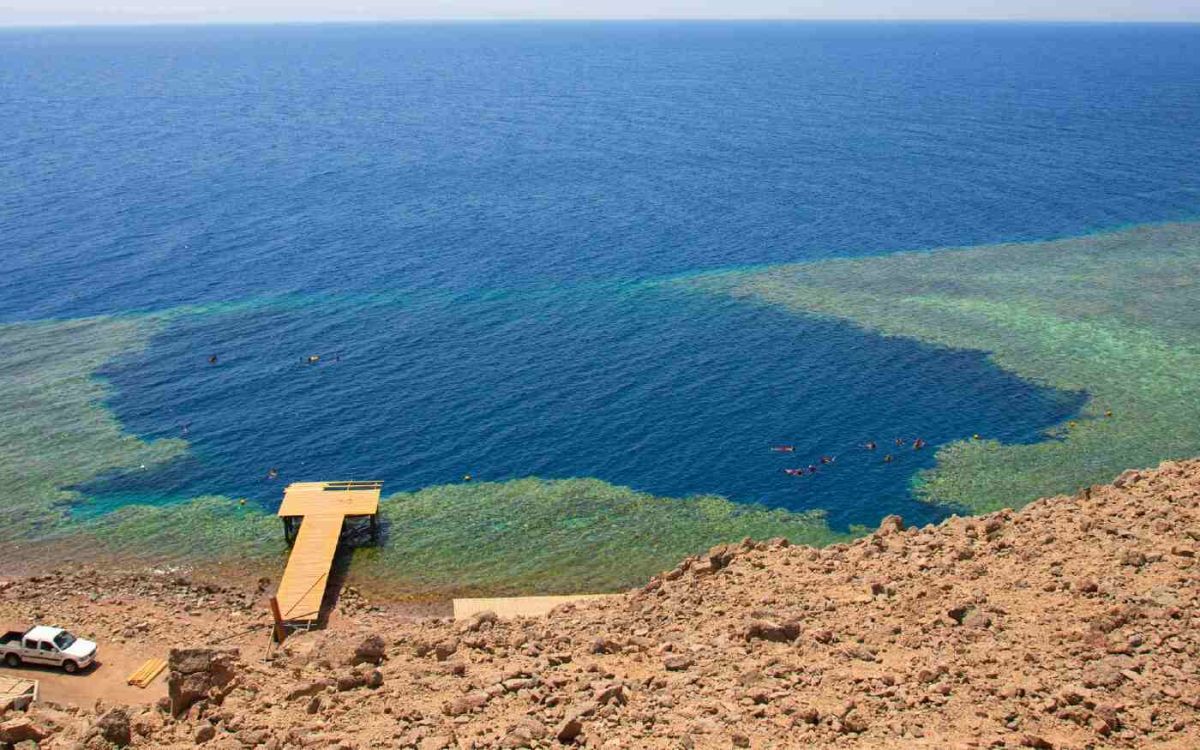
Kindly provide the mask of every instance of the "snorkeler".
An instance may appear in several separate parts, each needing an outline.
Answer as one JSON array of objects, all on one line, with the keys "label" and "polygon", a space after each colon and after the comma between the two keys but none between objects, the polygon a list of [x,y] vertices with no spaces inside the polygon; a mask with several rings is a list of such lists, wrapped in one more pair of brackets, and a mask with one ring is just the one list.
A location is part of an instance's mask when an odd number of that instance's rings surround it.
[{"label": "snorkeler", "polygon": [[914,450],[920,450],[926,445],[926,441],[920,438],[917,438],[914,440],[913,447]]},{"label": "snorkeler", "polygon": [[217,364],[218,360],[218,354],[213,354],[208,358],[208,362],[211,366]]},{"label": "snorkeler", "polygon": [[820,463],[825,465],[832,464],[837,458],[825,455],[824,455],[820,457]]},{"label": "snorkeler", "polygon": [[471,474],[468,473],[463,476],[462,481],[466,482],[470,482],[473,478]]},{"label": "snorkeler", "polygon": [[877,446],[876,441],[870,440],[872,441],[867,441],[864,445],[865,449],[872,451],[876,450]]},{"label": "snorkeler", "polygon": [[803,476],[805,472],[803,468],[783,468],[784,473],[790,476]]},{"label": "snorkeler", "polygon": [[809,474],[816,474],[818,471],[818,467],[815,465],[810,465],[809,464],[808,469]]},{"label": "snorkeler", "polygon": [[778,452],[791,453],[795,451],[795,447],[792,445],[778,445],[770,447],[773,452]]},{"label": "snorkeler", "polygon": [[309,355],[305,361],[309,364],[317,364],[320,360],[320,355]]},{"label": "snorkeler", "polygon": [[279,474],[279,470],[273,467],[268,470],[267,474],[267,478],[273,480],[278,478]]},{"label": "snorkeler", "polygon": [[898,437],[894,439],[894,443],[897,447],[901,447],[905,445],[906,439]]},{"label": "snorkeler", "polygon": [[884,464],[885,463],[891,463],[893,460],[893,456],[890,454],[886,454],[883,459]]}]

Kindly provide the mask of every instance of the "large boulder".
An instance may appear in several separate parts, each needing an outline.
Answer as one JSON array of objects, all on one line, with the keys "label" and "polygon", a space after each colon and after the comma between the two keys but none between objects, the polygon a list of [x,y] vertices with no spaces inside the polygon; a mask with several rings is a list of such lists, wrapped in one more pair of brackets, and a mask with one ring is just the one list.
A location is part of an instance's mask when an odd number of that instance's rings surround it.
[{"label": "large boulder", "polygon": [[124,747],[130,744],[132,740],[130,717],[126,709],[122,707],[117,707],[111,709],[102,715],[92,727],[92,732],[102,738],[109,743],[118,747]]},{"label": "large boulder", "polygon": [[352,659],[352,665],[364,664],[379,665],[385,657],[386,649],[386,644],[383,638],[377,634],[370,634],[356,646]]},{"label": "large boulder", "polygon": [[49,731],[37,725],[28,716],[19,716],[0,723],[0,745],[15,745],[19,743],[28,741],[39,742],[49,736]]},{"label": "large boulder", "polygon": [[172,713],[177,717],[182,715],[197,701],[208,699],[220,701],[228,691],[236,676],[239,653],[238,649],[192,648],[188,649],[172,649],[169,658],[168,695],[170,700]]}]

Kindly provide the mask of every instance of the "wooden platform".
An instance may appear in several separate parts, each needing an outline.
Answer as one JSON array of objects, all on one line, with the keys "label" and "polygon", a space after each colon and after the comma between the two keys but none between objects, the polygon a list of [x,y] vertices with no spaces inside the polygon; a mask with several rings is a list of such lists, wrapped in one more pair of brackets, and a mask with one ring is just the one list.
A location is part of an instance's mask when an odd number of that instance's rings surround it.
[{"label": "wooden platform", "polygon": [[522,616],[539,616],[547,614],[555,607],[563,604],[608,598],[617,595],[611,594],[579,594],[575,595],[492,598],[466,598],[453,600],[454,619],[459,620],[466,619],[480,612],[491,611],[501,618],[505,619]]},{"label": "wooden platform", "polygon": [[39,683],[36,679],[18,678],[0,676],[0,714],[9,709],[24,710],[37,700]]},{"label": "wooden platform", "polygon": [[377,514],[382,482],[376,481],[357,482],[314,482],[290,484],[285,490],[284,498],[277,515],[282,518],[318,515],[367,516]]},{"label": "wooden platform", "polygon": [[[346,517],[369,517],[375,530],[382,482],[320,482],[316,483],[295,483],[286,487],[284,499],[277,514],[284,520],[285,532],[291,542],[294,538],[293,547],[276,595],[282,622],[294,625],[318,621],[330,570]],[[295,524],[299,525],[298,533],[292,530]]]}]

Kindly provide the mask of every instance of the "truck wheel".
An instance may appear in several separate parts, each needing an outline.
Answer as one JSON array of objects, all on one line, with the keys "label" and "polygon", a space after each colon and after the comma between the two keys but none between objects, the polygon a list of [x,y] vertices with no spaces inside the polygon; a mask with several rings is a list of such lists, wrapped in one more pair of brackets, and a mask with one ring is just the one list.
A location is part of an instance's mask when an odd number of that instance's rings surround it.
[{"label": "truck wheel", "polygon": [[12,653],[5,655],[5,664],[11,668],[16,668],[20,666],[22,662],[21,658],[17,654]]},{"label": "truck wheel", "polygon": [[66,660],[62,663],[62,667],[65,672],[69,674],[75,674],[79,669],[78,665],[75,661],[71,660]]}]

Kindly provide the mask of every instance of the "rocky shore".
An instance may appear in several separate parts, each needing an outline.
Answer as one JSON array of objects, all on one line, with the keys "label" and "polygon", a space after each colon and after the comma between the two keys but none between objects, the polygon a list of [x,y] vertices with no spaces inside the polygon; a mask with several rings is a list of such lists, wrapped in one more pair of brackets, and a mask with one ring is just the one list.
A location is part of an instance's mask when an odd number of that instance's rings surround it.
[{"label": "rocky shore", "polygon": [[918,529],[890,516],[874,534],[820,550],[776,540],[725,545],[691,558],[623,597],[557,609],[545,618],[502,621],[485,612],[465,622],[408,616],[345,591],[325,630],[295,635],[267,657],[269,580],[253,588],[196,580],[173,573],[65,571],[7,582],[0,589],[0,620],[57,623],[98,639],[170,657],[167,695],[149,705],[39,703],[33,710],[0,715],[0,746],[25,748],[420,748],[548,747],[661,748],[917,747],[922,748],[1198,748],[1200,742],[1200,460],[1123,473],[1114,483],[1004,511]]}]

